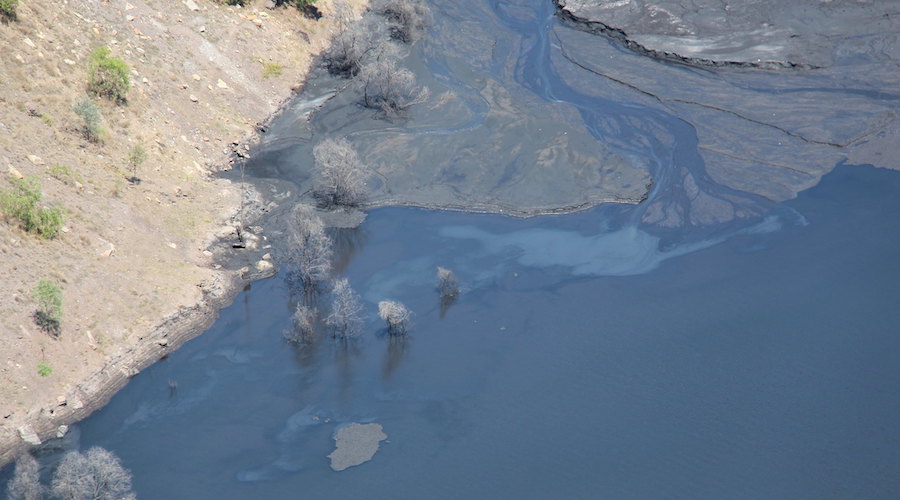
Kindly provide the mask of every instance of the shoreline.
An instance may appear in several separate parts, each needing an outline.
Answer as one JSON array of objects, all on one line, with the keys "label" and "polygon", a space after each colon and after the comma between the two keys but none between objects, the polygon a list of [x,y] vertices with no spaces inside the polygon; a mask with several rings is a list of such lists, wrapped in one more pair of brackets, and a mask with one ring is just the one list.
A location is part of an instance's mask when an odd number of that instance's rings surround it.
[{"label": "shoreline", "polygon": [[[303,32],[296,24],[301,15],[292,9],[263,10],[263,1],[252,2],[243,9],[198,0],[196,9],[191,6],[194,2],[179,4],[172,9],[184,9],[190,15],[199,13],[208,25],[186,36],[204,35],[218,28],[224,31],[232,24],[259,37],[251,41],[259,46],[267,44],[287,46],[286,34],[307,39],[304,47],[283,49],[281,55],[300,53],[304,58],[292,62],[293,66],[273,84],[264,76],[257,81],[249,81],[244,72],[258,70],[252,65],[240,72],[230,71],[232,65],[241,68],[236,56],[216,61],[209,57],[209,67],[195,71],[193,80],[206,69],[216,86],[207,85],[209,92],[199,86],[187,105],[182,109],[153,99],[153,80],[134,78],[132,89],[139,94],[120,111],[139,115],[151,132],[178,133],[164,117],[183,121],[185,113],[193,116],[193,129],[191,139],[181,134],[182,144],[175,141],[169,143],[157,134],[156,147],[162,152],[188,153],[170,157],[167,163],[192,163],[197,170],[163,164],[175,172],[174,201],[169,205],[181,211],[171,216],[177,219],[183,212],[201,220],[197,224],[204,228],[176,239],[165,225],[166,231],[161,233],[156,228],[144,229],[154,249],[177,254],[168,260],[131,253],[127,245],[141,245],[136,242],[105,239],[110,249],[104,256],[82,254],[73,258],[75,273],[59,271],[64,277],[67,304],[74,300],[73,309],[89,307],[92,291],[77,274],[91,273],[91,266],[102,268],[112,263],[128,269],[131,281],[155,274],[154,268],[143,268],[144,261],[157,261],[158,265],[175,264],[165,272],[172,275],[167,283],[179,283],[158,303],[152,301],[156,296],[144,299],[151,305],[135,311],[115,310],[125,325],[124,331],[105,324],[96,325],[97,318],[67,316],[64,320],[62,340],[47,339],[41,332],[28,332],[33,328],[23,314],[8,320],[9,328],[19,321],[19,341],[40,345],[40,358],[31,346],[31,352],[9,352],[12,341],[6,346],[7,368],[3,369],[8,392],[18,393],[18,408],[9,396],[0,419],[0,467],[6,466],[21,453],[41,443],[64,435],[70,425],[83,419],[102,407],[135,375],[207,330],[218,317],[220,313],[249,282],[274,275],[274,268],[266,254],[272,251],[258,227],[268,208],[261,203],[263,196],[250,178],[243,186],[239,181],[224,179],[221,174],[247,159],[253,146],[259,143],[268,123],[286,107],[314,69],[315,54],[327,45],[332,34],[331,21],[326,18],[309,24],[317,31]],[[120,23],[132,29],[136,40],[151,40],[131,24],[142,14],[152,18],[156,5],[151,0],[133,3],[115,2],[111,5],[87,7],[102,20],[87,19],[87,12],[73,13],[80,20],[117,34]],[[143,183],[128,186],[124,200],[116,200],[126,211],[142,209],[129,204],[146,197],[151,213],[157,210],[154,204],[165,203],[172,195],[166,189],[173,176],[164,172],[158,175],[147,172]],[[29,246],[41,251],[66,252],[73,244],[74,234],[67,234],[60,241],[47,244],[21,236],[23,250],[15,251],[10,265],[16,266],[16,255],[28,255]],[[30,13],[27,9],[15,28],[41,40],[64,35],[43,31],[58,25],[47,25],[45,18],[28,25]],[[29,359],[44,359],[53,364],[54,372],[51,377],[26,379]],[[243,233],[248,247],[234,251],[231,246],[235,241],[240,199],[242,190],[248,191],[244,202]],[[160,39],[174,40],[170,32],[183,27],[181,17],[172,17],[158,35]],[[58,145],[46,140],[45,150],[64,154],[66,146],[72,143],[70,137],[56,135],[66,142]],[[80,203],[99,189],[89,183],[98,182],[90,179],[74,199]],[[224,39],[211,49],[220,56],[238,41]],[[0,142],[0,160],[5,152],[14,161],[26,155],[11,146],[6,150]],[[184,99],[188,96],[177,89],[157,96],[163,99]],[[93,148],[101,151],[95,157],[116,156],[108,150],[118,145],[109,143]],[[31,278],[22,272],[13,274],[23,290]],[[219,112],[212,115],[196,111],[196,103],[206,101],[205,107]],[[102,278],[95,285],[104,288],[117,288],[117,283]],[[216,107],[217,92],[230,105],[235,109]],[[28,175],[33,173],[17,163],[15,168],[10,164],[10,173],[21,171]],[[11,226],[0,231],[18,237],[18,230]],[[368,3],[364,0],[353,0],[354,8],[361,9]],[[168,110],[161,118],[147,115],[159,109]],[[220,136],[221,132],[234,134],[240,138],[232,141]],[[27,66],[32,62],[16,54],[16,60]],[[200,214],[191,213],[197,204],[206,209]],[[45,344],[60,354],[44,354]],[[135,13],[119,20],[113,16],[125,12]],[[334,2],[321,2],[326,14]],[[24,301],[21,293],[12,295],[15,303]],[[77,368],[69,369],[61,364],[65,361],[76,364]],[[144,74],[149,74],[149,69],[133,63]],[[189,202],[179,207],[179,197],[186,197]],[[0,115],[0,127],[11,122]],[[95,310],[101,321],[107,321],[100,310]],[[158,57],[175,58],[179,56],[163,53]],[[40,270],[40,265],[21,260],[17,264],[34,264]],[[116,271],[109,269],[107,277],[116,276]],[[114,290],[120,295],[127,295],[126,290]],[[82,223],[74,216],[71,225]],[[265,20],[265,28],[259,26],[260,18]],[[261,110],[267,115],[262,119],[257,115]],[[79,266],[89,256],[93,261]],[[13,379],[17,369],[21,380]],[[190,45],[181,39],[178,46]],[[253,108],[253,102],[266,103]],[[51,153],[41,152],[46,157],[52,158]],[[150,41],[144,45],[150,53]],[[87,178],[90,165],[83,172]],[[120,46],[123,52],[136,55]],[[43,52],[37,52],[40,58],[45,59]],[[139,316],[149,309],[153,313]],[[30,399],[35,403],[22,405]],[[270,26],[277,28],[265,33]],[[223,82],[228,76],[230,85]],[[71,86],[64,77],[64,85]],[[162,320],[153,322],[154,316]],[[85,353],[82,359],[77,352]]]}]

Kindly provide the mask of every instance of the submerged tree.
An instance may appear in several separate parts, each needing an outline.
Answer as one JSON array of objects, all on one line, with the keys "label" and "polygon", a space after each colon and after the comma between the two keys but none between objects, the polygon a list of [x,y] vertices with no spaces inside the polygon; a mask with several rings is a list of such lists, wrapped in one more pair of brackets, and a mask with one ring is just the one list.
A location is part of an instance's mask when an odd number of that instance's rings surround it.
[{"label": "submerged tree", "polygon": [[305,344],[312,343],[315,339],[316,327],[318,320],[318,309],[304,304],[299,304],[296,309],[292,317],[292,329],[285,331],[285,337],[288,341],[299,344]]},{"label": "submerged tree", "polygon": [[363,323],[361,313],[363,308],[358,294],[353,290],[346,278],[341,278],[334,281],[332,294],[333,299],[331,311],[325,322],[332,330],[332,334],[338,338],[347,338],[356,336],[359,332]]},{"label": "submerged tree", "polygon": [[376,0],[373,6],[373,11],[383,16],[388,20],[391,38],[400,42],[410,44],[419,39],[431,22],[431,14],[427,5],[421,0]]},{"label": "submerged tree", "polygon": [[408,328],[412,313],[406,306],[399,302],[395,301],[382,301],[378,303],[379,317],[387,323],[388,331],[391,335],[401,335],[405,334]]},{"label": "submerged tree", "polygon": [[350,143],[345,139],[325,139],[314,148],[313,152],[320,179],[319,183],[315,190],[315,195],[327,206],[355,206],[361,204],[365,198],[366,181],[367,177],[366,167],[359,158],[357,153]]},{"label": "submerged tree", "polygon": [[440,317],[443,318],[447,311],[457,299],[459,294],[459,288],[458,281],[453,271],[439,266],[437,269],[437,287],[440,298]]},{"label": "submerged tree", "polygon": [[363,87],[363,103],[365,107],[381,110],[387,118],[393,118],[403,115],[406,110],[415,105],[425,102],[430,96],[429,89],[416,85],[416,77],[411,71],[398,65],[398,56],[395,48],[387,49],[380,55],[365,64],[360,71],[360,77]]},{"label": "submerged tree", "polygon": [[36,459],[29,454],[23,454],[16,460],[15,465],[14,475],[7,485],[7,498],[10,500],[40,500],[44,498],[44,492],[45,488],[40,483],[40,467]]},{"label": "submerged tree", "polygon": [[328,278],[332,267],[331,263],[333,254],[332,242],[325,232],[323,223],[311,206],[300,204],[294,208],[289,237],[289,253],[288,258],[294,267],[292,274],[300,281],[307,292],[315,289],[318,284]]},{"label": "submerged tree", "polygon": [[51,485],[53,495],[64,500],[132,500],[136,498],[132,490],[132,477],[130,472],[122,466],[118,458],[111,452],[100,447],[92,447],[83,454],[76,451],[71,451],[65,455],[54,474]]}]

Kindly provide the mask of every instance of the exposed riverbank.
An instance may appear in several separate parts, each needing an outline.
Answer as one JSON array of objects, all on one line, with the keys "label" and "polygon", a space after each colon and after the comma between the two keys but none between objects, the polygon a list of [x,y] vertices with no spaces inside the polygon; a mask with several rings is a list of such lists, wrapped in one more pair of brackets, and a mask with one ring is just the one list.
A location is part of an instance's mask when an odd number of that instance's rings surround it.
[{"label": "exposed riverbank", "polygon": [[[105,403],[129,378],[207,328],[234,295],[260,269],[249,268],[269,252],[263,235],[251,236],[249,248],[224,256],[221,241],[232,241],[241,199],[240,185],[214,176],[237,156],[245,155],[261,123],[278,110],[304,79],[316,53],[325,47],[333,30],[332,1],[320,0],[321,20],[309,20],[292,8],[266,9],[262,0],[239,9],[204,0],[171,3],[154,0],[96,2],[35,0],[20,3],[17,20],[0,26],[0,43],[9,48],[0,55],[0,149],[1,189],[9,188],[12,177],[34,176],[42,186],[44,204],[62,206],[66,215],[61,235],[46,241],[22,230],[7,218],[0,226],[0,275],[7,291],[0,299],[4,328],[0,343],[0,463],[6,463],[30,444],[52,438]],[[104,137],[98,144],[83,140],[72,104],[85,95],[88,53],[101,44],[130,66],[131,86],[125,106],[94,99],[101,108]],[[57,340],[44,333],[31,320],[36,306],[30,292],[43,277],[59,283],[63,296],[62,331]],[[140,183],[130,183],[129,153],[139,144],[148,156],[135,173]],[[38,364],[49,366],[51,374],[38,374]],[[358,9],[366,2],[351,0]]]}]

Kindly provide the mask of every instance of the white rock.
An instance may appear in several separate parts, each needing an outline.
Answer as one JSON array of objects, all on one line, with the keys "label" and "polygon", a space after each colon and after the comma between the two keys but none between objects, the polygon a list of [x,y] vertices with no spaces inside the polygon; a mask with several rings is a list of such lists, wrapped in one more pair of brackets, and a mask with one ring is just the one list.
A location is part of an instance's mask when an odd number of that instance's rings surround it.
[{"label": "white rock", "polygon": [[60,425],[57,430],[56,436],[57,438],[61,438],[65,436],[69,429],[69,426],[65,425]]},{"label": "white rock", "polygon": [[228,87],[227,83],[222,80],[223,79],[218,79],[217,83],[217,87],[221,89],[227,89]]},{"label": "white rock", "polygon": [[41,441],[40,439],[30,424],[27,424],[18,428],[18,432],[22,440],[28,444],[34,446],[40,445]]}]

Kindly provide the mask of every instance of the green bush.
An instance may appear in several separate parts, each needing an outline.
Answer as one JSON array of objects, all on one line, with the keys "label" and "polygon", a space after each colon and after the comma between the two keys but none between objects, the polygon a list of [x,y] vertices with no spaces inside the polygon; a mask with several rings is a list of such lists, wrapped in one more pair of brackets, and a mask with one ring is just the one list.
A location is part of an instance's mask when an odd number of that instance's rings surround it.
[{"label": "green bush", "polygon": [[36,324],[48,333],[58,337],[60,332],[60,325],[62,317],[62,292],[59,286],[55,283],[47,279],[41,279],[35,288],[33,295],[37,302],[37,309],[34,313],[34,319]]},{"label": "green bush", "polygon": [[108,98],[120,103],[125,102],[130,85],[129,66],[121,59],[110,56],[110,50],[106,47],[101,46],[96,48],[89,57],[88,66],[89,80],[88,85],[89,91],[99,96]]},{"label": "green bush", "polygon": [[37,365],[38,370],[38,374],[43,377],[49,376],[53,370],[49,364],[45,362],[42,362]]},{"label": "green bush", "polygon": [[283,68],[281,64],[276,63],[272,62],[260,61],[263,66],[263,72],[262,74],[263,78],[269,78],[274,76],[278,76],[282,74]]},{"label": "green bush", "polygon": [[85,138],[92,142],[98,142],[103,134],[103,130],[100,124],[101,120],[101,115],[100,108],[87,97],[73,105],[73,110],[82,120],[82,124],[81,131]]},{"label": "green bush", "polygon": [[16,11],[18,4],[18,0],[0,0],[0,16],[10,19],[16,19]]},{"label": "green bush", "polygon": [[63,215],[61,208],[52,208],[42,207],[39,203],[42,197],[40,184],[34,177],[13,180],[13,189],[0,191],[0,208],[8,216],[18,220],[26,231],[35,233],[46,239],[51,239],[57,236],[62,225]]}]

